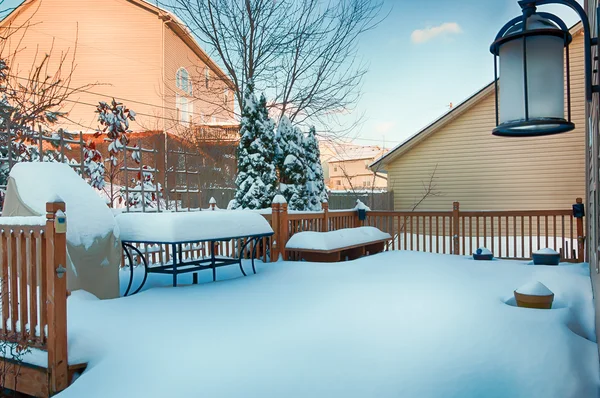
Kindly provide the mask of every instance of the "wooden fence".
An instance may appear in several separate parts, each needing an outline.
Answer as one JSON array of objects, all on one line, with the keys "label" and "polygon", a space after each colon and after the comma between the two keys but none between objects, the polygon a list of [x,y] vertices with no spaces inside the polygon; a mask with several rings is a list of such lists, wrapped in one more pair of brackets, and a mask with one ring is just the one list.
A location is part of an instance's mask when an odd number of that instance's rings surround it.
[{"label": "wooden fence", "polygon": [[[446,254],[469,255],[483,246],[491,250],[496,257],[511,259],[531,259],[534,251],[544,248],[551,248],[560,253],[563,261],[584,262],[584,234],[583,219],[573,217],[572,209],[556,210],[493,211],[461,211],[459,202],[454,202],[450,211],[411,212],[389,211],[368,211],[364,221],[359,221],[357,212],[353,210],[329,210],[327,203],[323,204],[323,212],[287,212],[287,204],[273,204],[271,224],[275,232],[274,239],[276,243],[271,259],[277,259],[279,254],[286,258],[295,259],[294,252],[285,253],[284,247],[290,237],[297,232],[308,231],[324,232],[360,226],[375,226],[393,237],[385,250],[411,250]],[[577,198],[577,203],[581,203],[581,199]]]},{"label": "wooden fence", "polygon": [[[19,348],[43,350],[47,353],[48,360],[46,369],[21,363],[13,357],[0,358],[0,380],[3,387],[33,396],[49,396],[66,388],[69,382],[67,342],[66,232],[55,228],[55,215],[59,210],[64,212],[65,204],[61,202],[47,204],[47,213],[45,223],[43,217],[0,217],[0,269],[1,291],[0,305],[2,321],[0,332],[1,345],[12,344]],[[12,350],[4,350],[8,355]]]}]

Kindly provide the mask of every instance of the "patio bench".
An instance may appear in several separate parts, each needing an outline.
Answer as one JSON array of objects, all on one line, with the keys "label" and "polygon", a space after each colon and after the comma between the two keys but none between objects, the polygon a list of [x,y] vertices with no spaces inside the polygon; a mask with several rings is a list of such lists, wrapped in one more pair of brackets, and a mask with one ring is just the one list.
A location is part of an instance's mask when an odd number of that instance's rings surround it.
[{"label": "patio bench", "polygon": [[311,262],[336,262],[356,259],[363,256],[379,253],[383,251],[387,242],[391,239],[390,235],[374,227],[358,227],[326,232],[319,232],[307,231],[296,233],[291,237],[286,245],[286,251],[291,254],[297,260],[303,260]]}]

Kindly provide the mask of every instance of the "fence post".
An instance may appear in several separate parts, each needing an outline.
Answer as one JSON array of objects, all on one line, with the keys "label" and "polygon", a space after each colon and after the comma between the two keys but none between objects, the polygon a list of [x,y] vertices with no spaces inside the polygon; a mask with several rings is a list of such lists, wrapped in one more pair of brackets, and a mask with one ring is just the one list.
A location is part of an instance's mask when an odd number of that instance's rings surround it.
[{"label": "fence post", "polygon": [[322,207],[324,214],[322,227],[322,231],[320,232],[328,232],[329,230],[329,207],[328,203],[325,199],[322,203]]},{"label": "fence post", "polygon": [[46,273],[47,287],[47,295],[45,299],[47,303],[48,347],[48,368],[51,394],[61,391],[68,386],[67,325],[67,315],[66,238],[66,218],[62,226],[55,222],[56,215],[65,212],[65,202],[56,202],[46,203],[46,226],[45,230],[46,240],[47,269]]},{"label": "fence post", "polygon": [[281,203],[273,202],[271,206],[272,213],[271,218],[271,225],[274,232],[272,239],[273,244],[271,246],[272,253],[271,254],[271,262],[275,262],[278,260],[280,251],[279,246],[280,238],[279,240],[280,222],[280,217]]},{"label": "fence post", "polygon": [[209,201],[210,209],[210,210],[214,211],[216,206],[216,199],[215,201],[214,197],[211,197]]},{"label": "fence post", "polygon": [[280,252],[283,258],[283,260],[287,260],[287,253],[285,249],[289,235],[288,216],[288,206],[287,201],[281,204],[279,216],[279,242],[278,244]]},{"label": "fence post", "polygon": [[[577,258],[578,262],[585,262],[585,244],[584,227],[583,223],[584,217],[576,217],[577,239],[578,247],[577,254]],[[583,204],[582,198],[576,198],[576,204]]]},{"label": "fence post", "polygon": [[460,254],[459,227],[460,229],[459,215],[460,207],[459,202],[453,202],[452,224],[453,228],[453,237],[452,235],[453,243],[453,254],[458,255]]}]

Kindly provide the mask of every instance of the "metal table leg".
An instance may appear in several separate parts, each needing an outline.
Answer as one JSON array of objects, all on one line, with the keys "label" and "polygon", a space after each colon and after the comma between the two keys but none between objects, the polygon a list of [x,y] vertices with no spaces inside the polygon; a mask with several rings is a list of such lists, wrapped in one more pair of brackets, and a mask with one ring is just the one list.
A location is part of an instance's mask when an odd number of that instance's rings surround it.
[{"label": "metal table leg", "polygon": [[[173,287],[177,287],[177,244],[172,244],[173,260]],[[180,258],[181,258],[181,253],[179,254]]]},{"label": "metal table leg", "polygon": [[217,281],[216,280],[216,264],[214,248],[215,247],[214,243],[216,242],[212,241],[211,242],[211,263],[213,278],[213,282]]},{"label": "metal table leg", "polygon": [[144,276],[142,281],[139,287],[131,294],[137,294],[141,290],[145,283],[147,279],[148,273],[148,264],[146,258],[140,250],[134,246],[128,243],[123,242],[122,245],[123,249],[127,255],[129,260],[130,268],[130,279],[124,296],[128,296],[130,289],[132,285],[133,277],[133,257],[130,251],[130,249],[134,251],[138,254],[142,261],[144,266]]}]

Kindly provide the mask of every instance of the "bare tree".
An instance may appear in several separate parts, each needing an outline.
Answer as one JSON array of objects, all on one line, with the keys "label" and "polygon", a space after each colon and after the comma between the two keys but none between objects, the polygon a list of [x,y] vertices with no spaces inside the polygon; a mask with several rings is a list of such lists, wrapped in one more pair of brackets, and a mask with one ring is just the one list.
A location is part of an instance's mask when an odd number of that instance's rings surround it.
[{"label": "bare tree", "polygon": [[362,79],[367,69],[357,58],[357,39],[365,32],[375,27],[382,20],[378,18],[382,5],[382,0],[342,0],[326,3],[319,0],[170,0],[171,7],[224,68],[232,82],[237,106],[241,109],[243,89],[250,79],[272,99],[270,106],[277,119],[286,114],[296,125],[308,119],[313,123],[325,124],[331,115],[348,112],[359,97]]}]

